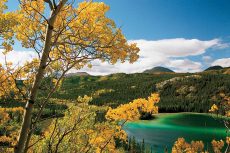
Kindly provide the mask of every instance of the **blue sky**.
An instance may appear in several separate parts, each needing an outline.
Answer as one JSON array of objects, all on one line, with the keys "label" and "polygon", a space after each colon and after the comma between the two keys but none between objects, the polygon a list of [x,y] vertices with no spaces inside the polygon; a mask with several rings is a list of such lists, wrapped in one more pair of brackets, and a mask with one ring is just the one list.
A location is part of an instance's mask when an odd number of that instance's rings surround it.
[{"label": "blue sky", "polygon": [[105,0],[104,2],[111,7],[111,11],[109,12],[109,16],[115,20],[118,25],[121,25],[128,39],[138,39],[143,38],[149,40],[157,39],[174,38],[193,38],[206,39],[204,40],[215,38],[225,38],[230,36],[230,0]]},{"label": "blue sky", "polygon": [[[122,68],[118,65],[110,72],[101,72],[100,68],[95,68],[95,71],[100,71],[97,73],[132,72],[139,71],[159,65],[169,67],[178,72],[191,72],[200,71],[211,65],[215,65],[230,66],[230,4],[230,0],[101,0],[109,5],[111,8],[107,15],[114,20],[118,27],[122,27],[123,32],[128,40],[132,42],[138,42],[141,50],[140,54],[144,61],[139,60],[139,64],[121,66],[127,68]],[[10,10],[14,10],[18,4],[16,0],[9,0],[8,5]],[[15,45],[15,50],[24,50],[19,45]],[[103,65],[105,69],[111,69],[111,66]],[[145,65],[140,64],[145,61],[147,61]],[[164,51],[160,50],[164,47]],[[90,70],[84,69],[87,71],[94,71]],[[183,68],[187,66],[189,68]]]}]

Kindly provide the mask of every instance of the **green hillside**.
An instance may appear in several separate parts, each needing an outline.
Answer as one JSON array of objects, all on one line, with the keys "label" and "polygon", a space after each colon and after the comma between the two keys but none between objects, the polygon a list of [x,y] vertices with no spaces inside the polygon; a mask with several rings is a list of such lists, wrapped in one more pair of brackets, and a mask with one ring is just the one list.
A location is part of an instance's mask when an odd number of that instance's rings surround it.
[{"label": "green hillside", "polygon": [[161,96],[161,101],[159,104],[160,112],[176,112],[180,111],[203,112],[207,112],[212,104],[221,102],[218,96],[221,92],[229,94],[230,92],[230,75],[220,74],[201,73],[196,75],[192,74],[151,74],[145,73],[127,74],[121,73],[119,74],[114,74],[106,76],[94,76],[68,77],[64,82],[60,90],[61,92],[56,92],[55,97],[57,98],[75,100],[78,96],[89,95],[95,97],[91,103],[91,104],[100,105],[98,106],[105,105],[113,107],[129,102],[137,98],[145,98],[149,96],[152,92],[159,92]]},{"label": "green hillside", "polygon": [[92,103],[98,105],[108,105],[113,107],[117,107],[118,105],[132,101],[134,99],[142,97],[148,97],[152,92],[156,92],[155,83],[163,81],[172,78],[176,76],[182,76],[185,74],[175,74],[177,75],[167,74],[159,75],[155,74],[141,73],[131,74],[117,73],[119,74],[114,74],[106,76],[90,76],[74,77],[70,77],[66,78],[60,90],[61,92],[57,92],[54,97],[65,99],[75,99],[79,96],[88,95],[92,95],[96,92],[100,91],[104,89],[108,91],[109,90],[113,90],[109,92],[102,93],[98,96],[94,97]]},{"label": "green hillside", "polygon": [[220,74],[198,74],[200,75],[195,75],[184,78],[178,78],[172,81],[168,81],[163,85],[158,87],[159,90],[161,95],[161,101],[160,105],[163,110],[163,111],[170,112],[180,111],[199,112],[208,112],[208,111],[212,105],[213,104],[219,104],[221,100],[220,93],[224,93],[229,96],[230,92],[230,75]]}]

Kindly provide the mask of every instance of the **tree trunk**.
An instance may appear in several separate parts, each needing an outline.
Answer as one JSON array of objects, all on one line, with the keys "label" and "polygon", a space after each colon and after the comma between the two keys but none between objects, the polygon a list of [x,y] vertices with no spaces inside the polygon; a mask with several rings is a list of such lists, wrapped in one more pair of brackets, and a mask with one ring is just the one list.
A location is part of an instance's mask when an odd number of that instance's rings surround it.
[{"label": "tree trunk", "polygon": [[25,109],[21,131],[19,137],[18,144],[15,152],[18,153],[22,153],[24,149],[25,143],[27,139],[28,134],[30,129],[32,113],[33,107],[36,97],[38,89],[40,85],[42,78],[43,80],[44,71],[46,67],[46,63],[48,58],[48,56],[50,49],[50,45],[52,34],[52,30],[49,24],[49,27],[47,28],[45,44],[46,44],[44,49],[40,65],[34,82],[33,87],[30,94],[30,100],[28,100],[27,105],[26,103]]},{"label": "tree trunk", "polygon": [[22,153],[25,151],[25,147],[27,140],[29,144],[28,135],[30,130],[32,115],[33,106],[35,102],[37,93],[42,79],[43,79],[48,57],[50,52],[51,47],[51,43],[53,28],[53,26],[57,16],[61,9],[67,1],[68,0],[61,0],[56,9],[51,12],[51,15],[49,21],[48,19],[46,35],[43,52],[42,55],[40,62],[39,68],[35,78],[35,81],[31,90],[29,99],[26,104],[24,112],[23,121],[19,137],[17,146],[15,148],[15,153]]}]

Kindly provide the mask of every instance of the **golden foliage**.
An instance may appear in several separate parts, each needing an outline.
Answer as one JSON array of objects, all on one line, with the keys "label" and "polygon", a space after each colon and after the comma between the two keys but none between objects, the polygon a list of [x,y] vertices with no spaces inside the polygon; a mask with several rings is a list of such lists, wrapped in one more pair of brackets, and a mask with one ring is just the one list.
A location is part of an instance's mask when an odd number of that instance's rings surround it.
[{"label": "golden foliage", "polygon": [[[114,153],[119,151],[116,147],[115,140],[126,141],[127,137],[125,131],[121,129],[121,126],[113,123],[105,122],[100,123],[95,121],[96,113],[100,109],[95,106],[89,106],[87,103],[93,98],[86,96],[83,97],[78,97],[76,105],[70,106],[70,108],[66,111],[65,116],[61,119],[57,119],[52,121],[51,125],[45,130],[42,136],[44,139],[34,146],[30,151],[43,152],[55,151],[62,152],[73,152],[71,151],[78,152],[110,152]],[[33,136],[32,144],[42,137],[41,136],[37,138]]]},{"label": "golden foliage", "polygon": [[116,149],[115,139],[119,139],[122,141],[127,141],[127,136],[124,130],[121,129],[121,126],[114,126],[116,125],[111,126],[111,123],[107,123],[109,122],[105,123],[98,124],[95,126],[96,128],[97,129],[93,130],[89,133],[91,138],[90,138],[89,142],[93,148],[95,148],[98,153],[102,152],[106,152],[108,151],[113,153],[117,152]]},{"label": "golden foliage", "polygon": [[4,12],[7,8],[8,7],[4,4],[8,1],[6,0],[1,0],[0,3],[0,37],[2,42],[0,42],[0,46],[2,46],[4,50],[4,54],[12,50],[12,46],[10,46],[14,43],[13,38],[14,34],[13,30],[15,27],[16,26],[18,17],[16,13],[12,12],[4,13]]},{"label": "golden foliage", "polygon": [[[15,68],[15,66],[13,66],[12,62],[7,62],[4,66],[0,64],[0,98],[3,99],[16,99],[21,101],[25,100],[31,86],[34,80],[35,72],[36,68],[38,65],[37,60],[35,59],[30,62],[26,62],[24,66],[22,66]],[[21,80],[21,84],[20,82]]]},{"label": "golden foliage", "polygon": [[[184,138],[178,138],[178,139],[174,144],[172,149],[172,153],[208,153],[208,151],[204,150],[204,145],[202,141],[193,141],[190,143],[186,142]],[[212,143],[213,152],[216,153],[222,153],[222,150],[225,144],[225,142],[223,140],[215,141],[217,140],[212,140],[211,145]],[[228,146],[229,144],[229,137],[226,137],[226,143]]]},{"label": "golden foliage", "polygon": [[[49,76],[57,72],[65,73],[72,68],[80,69],[85,66],[92,67],[91,60],[98,59],[102,61],[108,60],[110,63],[114,64],[118,61],[123,62],[128,61],[131,63],[135,62],[138,58],[139,48],[134,44],[129,44],[122,33],[121,29],[117,28],[114,22],[109,18],[105,16],[110,7],[104,3],[88,1],[85,1],[81,3],[80,2],[77,8],[70,4],[65,5],[56,16],[56,19],[52,28],[52,37],[47,65],[45,69],[45,76]],[[4,39],[2,46],[4,46],[6,53],[12,49],[10,41],[14,35],[21,42],[23,47],[28,48],[32,48],[37,52],[39,56],[30,62],[27,62],[18,68],[12,68],[12,63],[7,63],[7,68],[0,65],[0,83],[8,79],[8,83],[6,83],[0,87],[0,96],[7,96],[13,91],[16,96],[19,92],[14,83],[15,79],[24,79],[25,88],[20,92],[20,96],[25,95],[32,85],[40,63],[40,58],[43,52],[44,45],[49,18],[45,12],[50,11],[44,0],[29,1],[27,0],[21,0],[20,7],[16,12],[5,13],[3,12],[7,7],[5,4],[6,0],[1,0],[0,7],[0,37]],[[53,79],[53,83],[61,83],[61,81],[57,82],[57,78]]]},{"label": "golden foliage", "polygon": [[226,137],[226,142],[229,146],[230,144],[230,137]]},{"label": "golden foliage", "polygon": [[10,92],[15,90],[15,85],[13,77],[11,77],[8,70],[7,69],[9,69],[11,64],[12,63],[7,63],[6,67],[7,65],[7,68],[5,69],[0,63],[0,98],[4,98],[8,96],[8,97],[10,96]]},{"label": "golden foliage", "polygon": [[230,97],[226,96],[224,93],[220,93],[221,100],[222,100],[220,104],[218,106],[215,104],[214,103],[209,111],[212,113],[218,113],[218,111],[221,111],[221,115],[223,115],[227,117],[230,117]]},{"label": "golden foliage", "polygon": [[6,122],[10,119],[9,116],[9,114],[2,109],[0,109],[0,124],[2,124]]},{"label": "golden foliage", "polygon": [[189,144],[190,143],[186,142],[184,138],[178,138],[178,139],[174,144],[173,148],[172,149],[172,153],[195,153],[202,152],[203,148],[204,150],[204,145],[202,141],[193,141]]},{"label": "golden foliage", "polygon": [[210,112],[214,112],[218,111],[218,108],[216,104],[214,104],[210,107],[212,108],[208,111]]},{"label": "golden foliage", "polygon": [[125,120],[130,121],[137,120],[140,118],[141,114],[141,112],[144,112],[152,114],[152,115],[158,113],[158,107],[154,105],[159,102],[160,98],[159,99],[159,94],[154,94],[156,93],[152,94],[151,95],[151,96],[146,99],[141,98],[133,100],[133,102],[131,102],[128,104],[121,105],[115,109],[109,108],[109,109],[106,115],[106,119],[113,121]]},{"label": "golden foliage", "polygon": [[218,141],[214,140],[210,143],[212,143],[213,151],[216,153],[221,153],[221,150],[224,146],[224,141],[222,140]]},{"label": "golden foliage", "polygon": [[[118,29],[113,21],[106,16],[107,11],[109,10],[109,6],[100,2],[85,1],[78,4],[78,8],[75,8],[71,5],[65,5],[56,17],[56,19],[53,27],[53,34],[52,45],[50,55],[50,59],[52,59],[51,65],[61,67],[66,67],[68,63],[74,64],[75,69],[80,69],[87,64],[91,69],[92,65],[88,62],[93,59],[99,59],[102,61],[109,59],[112,64],[115,64],[119,59],[122,63],[128,60],[132,63],[136,61],[138,57],[139,48],[134,44],[128,44],[120,29]],[[14,29],[17,39],[22,42],[23,47],[30,48],[34,48],[38,51],[42,51],[41,45],[42,46],[47,28],[46,23],[47,18],[44,14],[45,8],[44,0],[31,1],[23,0],[22,1],[21,9],[19,11],[19,25]]]},{"label": "golden foliage", "polygon": [[0,136],[0,144],[4,146],[12,147],[15,146],[16,142],[17,142],[16,139],[18,132],[18,127],[15,127],[13,123],[14,122],[17,120],[21,120],[22,119],[22,115],[24,111],[25,110],[21,107],[15,107],[13,108],[0,108],[0,130],[2,130],[6,131],[5,134],[1,135]]},{"label": "golden foliage", "polygon": [[[118,61],[122,63],[128,61],[131,63],[135,62],[138,58],[139,49],[136,44],[129,44],[122,33],[121,29],[116,27],[115,23],[111,19],[105,16],[110,7],[103,3],[90,1],[84,1],[75,8],[73,4],[62,1],[56,5],[54,0],[51,5],[46,4],[49,1],[41,0],[32,1],[24,0],[20,0],[20,6],[17,12],[4,13],[4,10],[8,8],[5,4],[6,0],[0,0],[0,37],[4,39],[1,45],[5,48],[5,54],[12,49],[13,37],[20,41],[23,47],[28,48],[33,48],[38,56],[30,62],[26,61],[24,65],[13,68],[13,63],[7,62],[4,66],[0,65],[0,97],[5,99],[12,95],[12,99],[29,100],[28,96],[36,97],[39,89],[42,88],[41,84],[45,77],[51,77],[51,81],[56,88],[52,88],[49,92],[47,98],[47,102],[62,81],[56,73],[61,74],[62,78],[71,68],[80,69],[85,66],[92,67],[89,63],[93,60],[98,59],[102,61],[108,61],[114,65]],[[108,135],[112,133],[109,129],[101,131],[97,128],[104,126],[98,124],[92,125],[95,115],[94,108],[89,109],[85,103],[90,100],[88,97],[79,97],[78,100],[83,101],[83,105],[75,106],[66,113],[64,118],[52,124],[48,130],[44,135],[46,141],[50,140],[49,143],[56,144],[44,149],[58,149],[54,146],[61,145],[60,149],[66,150],[66,144],[73,143],[77,140],[86,142],[94,149],[100,146],[99,149],[112,150],[114,146],[114,139],[119,132],[125,138],[124,134],[111,125],[110,128],[115,128],[117,132],[113,131],[114,136]],[[87,141],[82,138],[85,125],[90,125],[97,134],[91,136],[106,135],[109,139],[107,146],[102,148],[101,141],[96,145],[89,143],[92,138],[88,136]],[[60,144],[58,140],[53,137],[54,135],[59,136],[65,136],[64,143]],[[1,122],[7,122],[8,118],[7,114],[2,113],[2,118]],[[84,148],[83,143],[78,146],[72,145],[69,149],[75,149]],[[80,129],[76,130],[76,126],[79,122],[84,123]],[[20,88],[17,84],[17,80],[24,80]],[[24,123],[29,123],[30,117],[24,117]],[[151,106],[142,109],[146,111],[157,111],[151,110]],[[30,130],[22,128],[22,132],[26,133]],[[68,133],[70,132],[77,137],[71,137]],[[51,12],[51,16],[47,16],[47,12]],[[30,100],[36,101],[36,98]],[[77,135],[80,130],[81,134]],[[56,128],[57,123],[59,128]],[[3,137],[4,140],[8,139]]]}]

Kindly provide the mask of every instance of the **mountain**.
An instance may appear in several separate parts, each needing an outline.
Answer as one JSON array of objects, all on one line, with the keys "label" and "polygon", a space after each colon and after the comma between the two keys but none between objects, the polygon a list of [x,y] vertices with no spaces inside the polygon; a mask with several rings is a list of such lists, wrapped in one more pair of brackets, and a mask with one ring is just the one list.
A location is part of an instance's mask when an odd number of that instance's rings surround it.
[{"label": "mountain", "polygon": [[147,70],[146,70],[142,73],[173,73],[175,72],[167,68],[158,66],[159,67],[155,67],[151,69]]},{"label": "mountain", "polygon": [[218,66],[212,66],[208,68],[205,70],[204,71],[217,70],[222,70],[223,68],[223,67],[216,65]]},{"label": "mountain", "polygon": [[70,73],[66,74],[66,77],[79,76],[87,76],[91,75],[86,72],[77,72],[75,73]]}]

